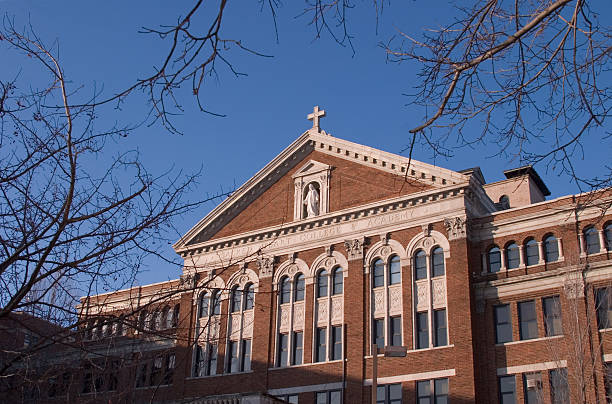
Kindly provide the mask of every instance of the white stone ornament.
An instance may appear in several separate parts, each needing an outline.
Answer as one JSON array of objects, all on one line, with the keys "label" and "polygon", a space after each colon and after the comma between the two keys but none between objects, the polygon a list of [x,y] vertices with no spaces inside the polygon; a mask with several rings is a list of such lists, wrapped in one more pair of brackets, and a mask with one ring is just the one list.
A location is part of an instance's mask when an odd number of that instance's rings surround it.
[{"label": "white stone ornament", "polygon": [[308,190],[303,203],[306,207],[306,211],[307,213],[306,218],[311,218],[319,215],[320,210],[319,209],[319,194],[315,187],[313,183],[308,184]]},{"label": "white stone ornament", "polygon": [[312,121],[313,123],[313,127],[312,129],[316,131],[318,133],[320,130],[320,120],[321,118],[326,116],[326,114],[324,110],[319,110],[319,106],[315,106],[313,109],[313,113],[307,115],[307,119]]},{"label": "white stone ornament", "polygon": [[448,234],[448,239],[452,240],[466,237],[466,222],[464,218],[458,217],[453,218],[444,218],[444,224]]}]

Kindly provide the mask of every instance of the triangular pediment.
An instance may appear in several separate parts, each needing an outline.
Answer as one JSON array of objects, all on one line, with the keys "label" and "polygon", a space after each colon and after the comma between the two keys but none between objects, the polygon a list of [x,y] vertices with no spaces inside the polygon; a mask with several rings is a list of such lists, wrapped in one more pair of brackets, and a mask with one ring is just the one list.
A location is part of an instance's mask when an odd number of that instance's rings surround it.
[{"label": "triangular pediment", "polygon": [[[400,187],[402,194],[422,192],[439,189],[468,182],[470,177],[460,173],[379,150],[311,130],[304,133],[262,169],[213,210],[182,237],[173,247],[179,252],[203,245],[210,240],[281,225],[294,221],[294,203],[293,194],[295,179],[331,172],[331,187],[342,188],[340,201],[330,203],[330,214],[335,209],[344,209],[396,196]],[[334,196],[333,188],[330,192]]]}]

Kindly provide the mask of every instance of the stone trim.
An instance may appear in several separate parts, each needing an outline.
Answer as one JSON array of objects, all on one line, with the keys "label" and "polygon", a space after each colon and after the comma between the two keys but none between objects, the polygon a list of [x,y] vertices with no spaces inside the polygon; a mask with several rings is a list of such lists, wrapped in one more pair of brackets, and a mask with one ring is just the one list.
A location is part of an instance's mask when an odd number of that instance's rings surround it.
[{"label": "stone trim", "polygon": [[[336,382],[334,383],[329,383],[313,385],[299,386],[295,387],[274,389],[268,390],[268,394],[276,396],[281,395],[287,395],[311,392],[342,389],[346,386],[341,382]],[[278,368],[281,369],[287,369],[285,368]]]},{"label": "stone trim", "polygon": [[554,369],[567,367],[567,360],[560,360],[558,361],[554,361],[531,364],[521,365],[499,368],[497,370],[497,376],[500,376],[516,374],[533,372]]},{"label": "stone trim", "polygon": [[[456,375],[456,369],[446,369],[444,370],[440,370],[427,372],[408,374],[400,375],[396,376],[382,377],[378,377],[378,385],[385,384],[405,382],[433,379],[440,378],[451,377]],[[372,386],[372,379],[365,379],[363,383],[364,386]]]}]

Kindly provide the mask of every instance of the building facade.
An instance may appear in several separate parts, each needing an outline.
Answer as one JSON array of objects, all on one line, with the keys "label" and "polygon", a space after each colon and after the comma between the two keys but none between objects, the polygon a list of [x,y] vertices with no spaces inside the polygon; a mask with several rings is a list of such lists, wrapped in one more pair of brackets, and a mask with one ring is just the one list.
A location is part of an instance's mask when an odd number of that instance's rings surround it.
[{"label": "building facade", "polygon": [[[91,319],[82,339],[92,352],[106,348],[119,361],[97,374],[94,366],[81,371],[73,392],[75,400],[147,402],[216,402],[371,403],[373,355],[377,355],[377,403],[524,403],[609,402],[606,362],[612,362],[612,240],[611,189],[548,200],[549,190],[531,166],[505,172],[507,180],[487,184],[479,168],[455,172],[333,137],[319,128],[320,111],[314,109],[312,127],[183,236],[173,247],[184,260],[183,276],[176,280],[83,299],[83,317]],[[386,357],[389,347],[406,347],[405,355]]]}]

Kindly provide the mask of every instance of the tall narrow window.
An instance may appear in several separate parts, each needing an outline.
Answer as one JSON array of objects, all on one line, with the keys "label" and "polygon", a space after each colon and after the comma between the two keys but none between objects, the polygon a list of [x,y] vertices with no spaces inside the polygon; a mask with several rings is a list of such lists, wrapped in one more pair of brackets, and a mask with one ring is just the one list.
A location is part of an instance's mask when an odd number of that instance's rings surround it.
[{"label": "tall narrow window", "polygon": [[525,257],[527,266],[537,265],[539,262],[539,248],[538,243],[535,239],[530,239],[525,245]]},{"label": "tall narrow window", "polygon": [[316,335],[316,362],[322,362],[326,361],[326,348],[327,340],[326,342],[327,337],[326,328],[317,328]]},{"label": "tall narrow window", "polygon": [[401,267],[400,258],[395,255],[390,259],[389,264],[389,285],[398,284],[401,282]]},{"label": "tall narrow window", "polygon": [[441,379],[434,379],[434,404],[448,404],[448,379],[443,378]]},{"label": "tall narrow window", "polygon": [[518,245],[515,243],[511,243],[506,246],[506,265],[507,269],[515,269],[519,267],[520,261],[520,257]]},{"label": "tall narrow window", "polygon": [[281,367],[286,366],[287,366],[288,362],[288,335],[286,334],[279,334],[278,352],[278,356],[277,354],[278,359],[277,366]]},{"label": "tall narrow window", "polygon": [[217,372],[217,362],[218,346],[215,344],[209,344],[208,347],[208,354],[207,369],[208,375],[215,375]]},{"label": "tall narrow window", "polygon": [[438,247],[432,251],[432,259],[431,257],[432,265],[432,277],[444,276],[445,274],[444,253],[442,248]]},{"label": "tall narrow window", "polygon": [[599,329],[603,329],[612,328],[612,294],[610,288],[601,288],[596,290],[596,307],[598,326]]},{"label": "tall narrow window", "polygon": [[382,319],[376,319],[374,321],[373,332],[374,330],[373,340],[374,344],[376,344],[379,349],[380,349],[384,348],[385,344],[384,327],[384,320]]},{"label": "tall narrow window", "polygon": [[295,280],[295,282],[294,301],[303,301],[304,299],[305,283],[304,275],[300,273],[300,274],[296,275]]},{"label": "tall narrow window", "polygon": [[378,385],[376,393],[376,404],[402,404],[402,392],[401,383],[396,384]]},{"label": "tall narrow window", "polygon": [[499,305],[494,307],[495,333],[496,339],[496,343],[503,343],[507,342],[512,341],[512,325],[511,320],[510,307],[507,303],[503,305]]},{"label": "tall narrow window", "polygon": [[523,384],[524,390],[525,404],[541,404],[542,400],[542,392],[541,377],[540,373],[536,372],[537,373],[527,373],[523,375]]},{"label": "tall narrow window", "polygon": [[558,241],[555,236],[549,234],[544,240],[544,252],[545,258],[544,256],[546,262],[554,262],[558,261],[559,257]]},{"label": "tall narrow window", "polygon": [[493,273],[499,272],[501,269],[501,253],[498,247],[495,246],[488,250],[488,272]]},{"label": "tall narrow window", "polygon": [[420,312],[416,314],[417,336],[417,349],[423,349],[429,347],[429,337],[428,316],[428,312]]},{"label": "tall narrow window", "polygon": [[565,404],[570,402],[568,387],[567,370],[566,368],[552,369],[549,374],[551,397],[551,404]]},{"label": "tall narrow window", "polygon": [[423,250],[419,250],[414,257],[414,265],[415,269],[414,271],[416,280],[425,279],[427,276],[427,259],[426,254]]},{"label": "tall narrow window", "polygon": [[253,285],[249,283],[245,286],[244,293],[245,301],[244,310],[248,310],[253,309],[254,305],[254,301],[255,295]]},{"label": "tall narrow window", "polygon": [[516,404],[516,399],[515,376],[513,375],[499,377],[498,382],[499,391],[500,399],[500,404]]},{"label": "tall narrow window", "polygon": [[289,278],[285,276],[285,277],[282,278],[280,282],[281,286],[280,291],[280,303],[282,304],[290,302],[291,288],[291,284]]},{"label": "tall narrow window", "polygon": [[608,223],[604,228],[604,235],[606,242],[606,248],[608,251],[612,251],[612,223]]},{"label": "tall narrow window", "polygon": [[431,398],[430,383],[429,379],[424,381],[418,381],[417,384],[417,404],[430,404],[431,402]]},{"label": "tall narrow window", "polygon": [[519,327],[520,339],[523,340],[537,338],[538,334],[537,321],[535,307],[535,301],[527,301],[518,303]]},{"label": "tall narrow window", "polygon": [[402,346],[402,333],[401,316],[391,317],[389,322],[390,324],[390,336],[391,338],[390,345],[395,346]]},{"label": "tall narrow window", "polygon": [[292,345],[293,343],[292,356],[292,365],[301,365],[303,362],[303,332],[293,332],[293,338]]},{"label": "tall narrow window", "polygon": [[377,259],[373,264],[373,287],[375,288],[379,287],[384,286],[384,263],[381,259]]},{"label": "tall narrow window", "polygon": [[328,294],[328,273],[325,269],[321,270],[317,276],[317,297],[326,297]]},{"label": "tall narrow window", "polygon": [[219,315],[221,311],[221,295],[220,291],[216,290],[212,292],[212,315]]},{"label": "tall narrow window", "polygon": [[333,287],[332,294],[335,295],[342,294],[343,292],[343,271],[341,267],[338,267],[333,270],[333,276],[332,274],[333,282]]},{"label": "tall narrow window", "polygon": [[228,344],[228,352],[229,356],[228,367],[227,369],[228,373],[234,373],[240,371],[240,364],[238,356],[238,342],[234,341],[230,341]]},{"label": "tall narrow window", "polygon": [[241,310],[242,296],[242,291],[239,290],[237,285],[233,289],[232,287],[231,296],[231,312],[237,312]]},{"label": "tall narrow window", "polygon": [[591,225],[584,230],[584,235],[586,247],[586,254],[595,254],[600,252],[600,247],[598,231]]},{"label": "tall narrow window", "polygon": [[560,335],[563,333],[562,328],[561,312],[561,308],[559,296],[553,296],[542,299],[543,306],[545,325],[546,336],[551,336]]},{"label": "tall narrow window", "polygon": [[447,339],[447,323],[446,308],[441,310],[434,310],[434,346],[445,346],[448,344]]},{"label": "tall narrow window", "polygon": [[244,339],[246,340],[242,340],[241,355],[241,371],[242,371],[246,372],[251,370],[251,340],[249,339]]},{"label": "tall narrow window", "polygon": [[342,326],[333,326],[331,334],[331,342],[332,346],[331,351],[331,360],[338,360],[342,359]]}]

